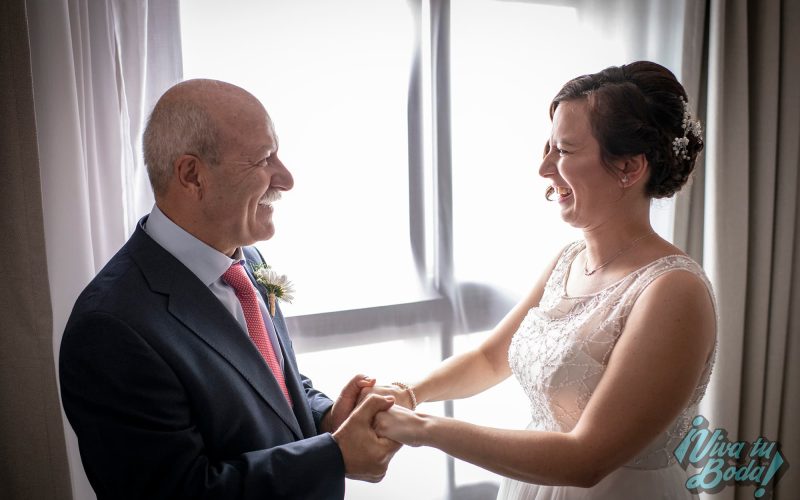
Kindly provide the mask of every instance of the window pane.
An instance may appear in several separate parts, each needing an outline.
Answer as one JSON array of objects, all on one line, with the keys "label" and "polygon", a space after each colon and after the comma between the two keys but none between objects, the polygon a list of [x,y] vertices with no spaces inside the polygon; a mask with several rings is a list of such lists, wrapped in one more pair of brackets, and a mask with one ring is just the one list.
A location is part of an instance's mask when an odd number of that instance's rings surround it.
[{"label": "window pane", "polygon": [[[451,3],[451,70],[455,270],[458,280],[485,283],[509,290],[517,298],[527,292],[552,258],[566,243],[580,238],[582,233],[561,221],[558,204],[545,201],[544,194],[548,182],[537,175],[544,146],[550,134],[549,103],[564,83],[576,76],[647,57],[667,65],[680,59],[680,2],[652,2],[645,0],[621,0],[613,5],[577,1],[571,4],[585,7],[580,12],[567,2],[461,0]],[[530,419],[528,401],[514,378],[482,394],[454,404],[455,418],[495,427],[524,429]],[[463,462],[456,461],[456,486],[462,488],[482,482],[498,483],[501,477]],[[656,230],[668,237],[670,202],[658,201],[651,212]],[[472,334],[455,338],[454,352],[461,352],[479,344],[487,334]],[[667,57],[668,37],[672,41],[673,57]]]},{"label": "window pane", "polygon": [[[591,68],[602,68],[605,60],[614,59],[599,48],[594,54],[586,53],[587,45],[581,43],[576,12],[574,8],[488,0],[466,0],[451,3],[451,60],[455,267],[459,280],[497,284],[521,294],[530,288],[547,261],[567,242],[579,238],[579,233],[560,220],[557,206],[544,201],[547,182],[538,176],[538,168],[550,129],[548,104],[562,84],[572,77]],[[550,45],[558,39],[558,49]]]},{"label": "window pane", "polygon": [[406,1],[343,0],[243,1],[222,3],[208,0],[183,0],[181,7],[185,78],[203,77],[222,79],[247,88],[264,103],[274,121],[280,141],[280,156],[295,177],[295,187],[275,206],[276,235],[259,248],[276,271],[287,274],[296,286],[296,304],[283,308],[288,315],[411,301],[421,294],[410,254],[408,208],[407,114],[406,102],[414,32],[412,17]]},{"label": "window pane", "polygon": [[[527,397],[516,379],[512,376],[496,386],[475,396],[454,402],[454,413],[457,418],[465,420],[475,424],[505,429],[524,429],[530,421],[530,408]],[[463,489],[476,487],[471,485],[479,484],[486,488],[490,484],[499,484],[502,477],[494,473],[467,462],[455,460],[455,473],[457,486]],[[454,340],[454,352],[461,353],[478,347],[486,338],[488,332],[481,332],[472,334],[456,336]]]},{"label": "window pane", "polygon": [[[455,268],[458,280],[497,284],[517,294],[526,293],[543,268],[566,243],[580,238],[582,234],[560,220],[557,203],[546,202],[543,194],[548,183],[537,174],[545,142],[550,135],[549,104],[562,85],[575,76],[647,57],[672,67],[679,62],[681,33],[682,1],[665,2],[622,0],[612,9],[576,1],[573,5],[586,5],[582,12],[565,1],[553,6],[531,1],[463,0],[451,3],[451,61]],[[658,201],[652,211],[655,229],[670,239],[671,201]]]},{"label": "window pane", "polygon": [[[362,346],[299,354],[298,361],[306,376],[312,379],[315,386],[335,399],[344,385],[352,376],[359,372],[375,377],[381,385],[395,380],[414,381],[422,374],[431,370],[439,364],[441,353],[439,336],[421,336],[415,338],[370,344]],[[378,484],[347,480],[346,500],[404,500],[408,499],[431,500],[447,498],[446,456],[436,449],[427,447],[403,447],[393,458],[385,478]],[[443,403],[426,403],[419,409],[428,414],[443,415]],[[426,325],[426,330],[430,331],[432,326]]]}]

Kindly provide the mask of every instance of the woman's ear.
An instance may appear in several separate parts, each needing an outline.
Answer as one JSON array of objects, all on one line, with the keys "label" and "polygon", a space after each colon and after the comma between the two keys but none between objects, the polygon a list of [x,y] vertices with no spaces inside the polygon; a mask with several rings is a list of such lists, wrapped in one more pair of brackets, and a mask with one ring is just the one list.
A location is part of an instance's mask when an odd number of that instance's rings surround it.
[{"label": "woman's ear", "polygon": [[644,154],[642,153],[625,158],[615,163],[621,187],[626,188],[630,187],[634,185],[645,178],[648,170],[649,164]]}]

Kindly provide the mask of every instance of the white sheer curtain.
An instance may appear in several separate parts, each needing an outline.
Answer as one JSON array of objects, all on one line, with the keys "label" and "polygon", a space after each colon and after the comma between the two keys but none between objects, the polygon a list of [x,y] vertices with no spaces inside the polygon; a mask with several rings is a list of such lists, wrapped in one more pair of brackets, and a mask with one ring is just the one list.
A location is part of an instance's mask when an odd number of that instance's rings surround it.
[{"label": "white sheer curtain", "polygon": [[[44,228],[53,314],[53,346],[57,366],[60,340],[69,313],[79,292],[129,236],[136,219],[150,209],[149,189],[134,188],[146,182],[139,147],[143,118],[157,96],[180,79],[181,58],[177,1],[151,1],[27,0],[29,30],[43,201]],[[65,421],[74,499],[94,498],[83,472],[74,435]]]}]

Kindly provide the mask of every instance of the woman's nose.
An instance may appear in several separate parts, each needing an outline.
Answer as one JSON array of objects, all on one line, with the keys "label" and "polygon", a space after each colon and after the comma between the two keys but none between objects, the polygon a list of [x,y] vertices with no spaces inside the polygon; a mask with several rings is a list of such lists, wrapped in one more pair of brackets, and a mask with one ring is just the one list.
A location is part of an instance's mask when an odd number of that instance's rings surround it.
[{"label": "woman's nose", "polygon": [[543,157],[538,170],[539,176],[546,177],[553,174],[555,171],[555,164],[552,160],[549,140],[545,145]]}]

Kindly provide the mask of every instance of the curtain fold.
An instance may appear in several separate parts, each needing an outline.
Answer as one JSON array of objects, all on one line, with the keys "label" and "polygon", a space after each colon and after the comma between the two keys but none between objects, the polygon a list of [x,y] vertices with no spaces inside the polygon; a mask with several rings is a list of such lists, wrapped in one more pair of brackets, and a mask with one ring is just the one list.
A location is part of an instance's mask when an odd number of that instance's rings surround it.
[{"label": "curtain fold", "polygon": [[143,159],[141,139],[148,114],[164,91],[182,78],[182,51],[180,35],[179,2],[175,0],[163,2],[151,0],[112,0],[111,5],[111,18],[114,28],[118,65],[118,88],[123,137],[122,146],[123,177],[126,183],[125,196],[125,223],[126,235],[132,233],[138,220],[152,208],[154,200]]},{"label": "curtain fold", "polygon": [[[35,105],[46,253],[52,314],[52,328],[47,349],[58,365],[58,349],[65,324],[77,295],[125,241],[138,218],[149,210],[152,201],[140,152],[142,121],[158,96],[181,76],[179,9],[179,0],[94,1],[84,0],[28,0],[33,92]],[[83,472],[74,434],[64,420],[74,498],[83,500],[95,497]]]},{"label": "curtain fold", "polygon": [[[800,463],[800,434],[793,424],[800,416],[797,402],[800,322],[800,218],[799,214],[800,120],[800,39],[796,27],[800,20],[800,6],[789,0],[711,0],[708,4],[708,17],[703,54],[706,61],[700,64],[698,93],[708,98],[704,109],[707,125],[705,163],[701,186],[695,185],[685,200],[680,200],[676,230],[694,256],[702,249],[701,259],[715,287],[720,313],[717,362],[702,410],[713,426],[727,429],[731,440],[753,441],[761,436],[782,443],[782,452],[790,465]],[[776,485],[775,498],[793,498],[800,485],[795,471],[789,470]],[[709,499],[753,498],[754,485],[730,485]],[[700,206],[704,214],[702,235],[695,227]]]},{"label": "curtain fold", "polygon": [[[687,4],[684,14],[683,56],[681,70],[681,80],[689,97],[689,101],[703,124],[707,123],[706,109],[707,105],[707,96],[708,34],[707,30],[708,22],[708,2],[696,1]],[[701,153],[698,158],[695,170],[687,186],[675,196],[673,220],[673,243],[683,250],[698,262],[703,262],[703,250],[702,246],[704,226],[705,154]]]},{"label": "curtain fold", "polygon": [[4,285],[0,290],[0,382],[0,484],[4,498],[70,499],[70,484],[52,348],[52,320],[45,246],[39,164],[36,140],[34,102],[31,84],[30,48],[27,32],[27,16],[24,0],[0,2],[0,68],[0,163],[3,181],[0,185],[0,205],[3,215],[0,221],[0,254],[3,258],[0,279]]}]

